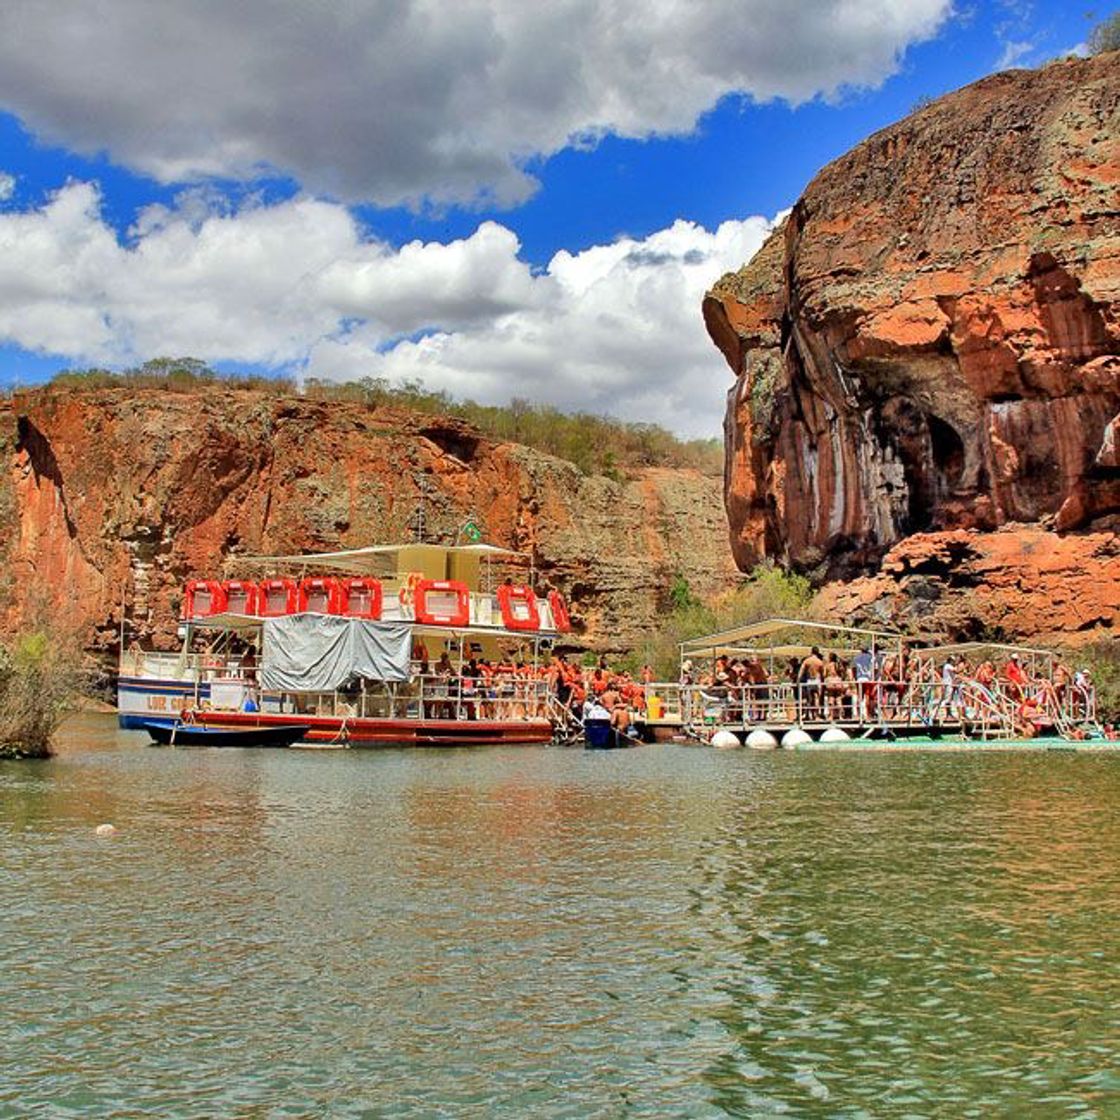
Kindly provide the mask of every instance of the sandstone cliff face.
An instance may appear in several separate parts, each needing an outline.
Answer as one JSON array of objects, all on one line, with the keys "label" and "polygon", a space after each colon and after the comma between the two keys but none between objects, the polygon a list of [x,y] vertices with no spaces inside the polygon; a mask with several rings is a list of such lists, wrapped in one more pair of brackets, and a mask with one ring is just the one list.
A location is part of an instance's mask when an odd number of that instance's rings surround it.
[{"label": "sandstone cliff face", "polygon": [[409,540],[422,493],[429,539],[449,540],[470,515],[484,525],[489,540],[530,554],[538,574],[570,599],[576,641],[604,651],[629,648],[652,628],[675,573],[680,572],[701,595],[723,589],[736,572],[727,544],[718,480],[691,471],[647,468],[625,483],[581,475],[573,465],[515,444],[497,443],[457,420],[234,390],[200,394],[116,389],[73,393],[37,392],[16,399],[0,421],[9,470],[0,483],[0,542],[12,578],[6,603],[9,620],[28,613],[40,597],[68,608],[74,620],[89,626],[95,647],[114,648],[123,600],[130,620],[129,636],[173,643],[182,583],[193,576],[218,574],[229,555],[335,549]]},{"label": "sandstone cliff face", "polygon": [[703,303],[708,330],[736,375],[727,408],[725,498],[735,559],[744,570],[765,556],[841,574],[863,570],[908,533],[1036,523],[1061,531],[1105,526],[1120,501],[1120,52],[994,76],[936,102],[872,137],[818,174],[781,228],[747,267],[718,281]]}]

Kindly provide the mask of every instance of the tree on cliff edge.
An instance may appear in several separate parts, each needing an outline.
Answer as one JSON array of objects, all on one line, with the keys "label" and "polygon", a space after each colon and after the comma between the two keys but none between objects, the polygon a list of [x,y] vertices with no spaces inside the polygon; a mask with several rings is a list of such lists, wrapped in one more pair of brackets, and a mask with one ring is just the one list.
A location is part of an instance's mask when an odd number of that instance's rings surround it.
[{"label": "tree on cliff edge", "polygon": [[1120,10],[1094,28],[1090,34],[1088,44],[1090,54],[1095,55],[1120,50]]}]

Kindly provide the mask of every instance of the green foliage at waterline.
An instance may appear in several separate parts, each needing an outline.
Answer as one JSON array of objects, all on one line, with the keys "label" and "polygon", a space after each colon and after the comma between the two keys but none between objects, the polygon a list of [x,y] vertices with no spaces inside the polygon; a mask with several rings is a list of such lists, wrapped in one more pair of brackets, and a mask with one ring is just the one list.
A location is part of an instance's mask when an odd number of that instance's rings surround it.
[{"label": "green foliage at waterline", "polygon": [[32,630],[0,642],[0,758],[46,758],[51,754],[51,740],[81,686],[81,666],[80,653],[75,643],[51,636],[43,630]]},{"label": "green foliage at waterline", "polygon": [[650,663],[658,680],[675,680],[679,671],[679,647],[681,642],[705,634],[750,624],[774,617],[812,618],[814,594],[808,578],[784,570],[770,562],[760,565],[738,586],[707,604],[697,597],[682,574],[677,573],[671,583],[666,611],[657,634],[645,642],[633,659],[635,666]]},{"label": "green foliage at waterline", "polygon": [[1067,661],[1072,669],[1088,668],[1091,672],[1096,691],[1098,716],[1101,722],[1120,723],[1120,644],[1113,640],[1101,640],[1093,643],[1079,650],[1070,652]]}]

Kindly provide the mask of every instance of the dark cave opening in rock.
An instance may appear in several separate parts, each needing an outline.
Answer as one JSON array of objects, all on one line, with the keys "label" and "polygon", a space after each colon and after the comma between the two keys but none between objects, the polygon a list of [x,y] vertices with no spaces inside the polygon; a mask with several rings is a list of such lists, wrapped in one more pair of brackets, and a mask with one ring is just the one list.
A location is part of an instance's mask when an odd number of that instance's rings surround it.
[{"label": "dark cave opening in rock", "polygon": [[953,426],[932,413],[922,416],[925,437],[916,463],[914,458],[915,444],[919,441],[911,441],[910,446],[901,449],[909,488],[909,529],[913,532],[925,531],[938,526],[938,507],[958,485],[963,473],[965,456],[963,442]]},{"label": "dark cave opening in rock", "polygon": [[907,491],[905,532],[921,532],[935,527],[940,503],[958,486],[963,473],[965,457],[963,442],[953,426],[939,417],[915,407],[913,403],[896,397],[885,405],[882,414],[885,441],[892,445],[902,463]]},{"label": "dark cave opening in rock", "polygon": [[957,432],[950,424],[931,414],[927,417],[933,461],[938,483],[938,488],[943,496],[958,485],[963,472],[965,455],[963,443]]}]

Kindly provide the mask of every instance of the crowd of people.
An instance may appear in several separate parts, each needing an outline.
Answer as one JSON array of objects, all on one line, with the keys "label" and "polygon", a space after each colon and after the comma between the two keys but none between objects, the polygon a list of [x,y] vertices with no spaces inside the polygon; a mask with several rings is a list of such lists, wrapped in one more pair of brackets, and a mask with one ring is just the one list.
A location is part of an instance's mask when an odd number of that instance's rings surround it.
[{"label": "crowd of people", "polygon": [[636,676],[625,670],[609,668],[606,657],[591,666],[580,665],[560,652],[536,666],[508,656],[496,661],[479,656],[469,657],[458,669],[446,650],[433,665],[426,656],[426,650],[413,648],[413,678],[423,682],[428,713],[432,718],[517,719],[563,715],[574,727],[586,718],[609,718],[613,726],[624,731],[647,713],[647,687],[655,674],[648,664]]},{"label": "crowd of people", "polygon": [[1064,662],[1032,664],[1016,651],[999,661],[985,657],[974,661],[960,654],[910,649],[904,645],[896,650],[880,651],[865,647],[849,657],[814,646],[806,656],[766,662],[758,654],[716,657],[709,668],[700,672],[690,659],[683,662],[680,684],[698,686],[726,722],[760,722],[777,717],[806,722],[919,719],[928,724],[960,720],[985,704],[1015,711],[1022,730],[1054,722],[1055,717],[1089,720],[1095,716],[1095,692],[1091,672],[1086,668],[1073,672]]},{"label": "crowd of people", "polygon": [[[1089,668],[1073,670],[1061,660],[1030,660],[1013,650],[1000,660],[902,646],[887,651],[865,647],[850,656],[813,646],[806,655],[776,660],[756,653],[718,656],[703,666],[683,660],[678,684],[693,703],[726,723],[921,721],[930,725],[975,717],[977,707],[988,699],[1003,710],[1013,709],[1018,730],[1026,734],[1059,721],[1095,720],[1095,687]],[[498,661],[472,655],[458,667],[446,650],[432,663],[422,640],[412,650],[412,679],[422,687],[426,717],[433,718],[502,719],[555,718],[560,713],[573,728],[588,718],[606,718],[622,732],[647,716],[654,672],[648,663],[638,672],[610,668],[604,656],[592,665],[580,664],[559,652],[537,665],[507,655]],[[252,649],[239,652],[248,677],[256,670]]]}]

